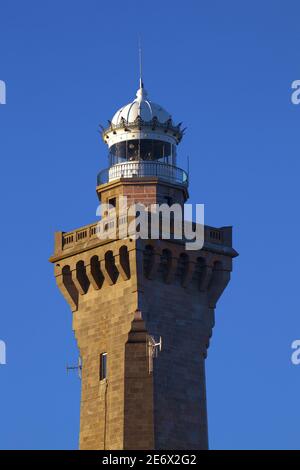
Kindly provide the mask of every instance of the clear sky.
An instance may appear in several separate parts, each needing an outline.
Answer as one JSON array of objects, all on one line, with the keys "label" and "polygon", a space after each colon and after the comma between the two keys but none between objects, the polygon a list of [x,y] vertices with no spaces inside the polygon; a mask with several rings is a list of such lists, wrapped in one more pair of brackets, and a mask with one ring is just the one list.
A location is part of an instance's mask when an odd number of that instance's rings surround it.
[{"label": "clear sky", "polygon": [[217,307],[216,324],[207,362],[207,380],[210,446],[214,449],[246,448],[299,449],[300,393],[300,368],[291,364],[291,342],[300,338],[299,235],[300,107],[291,103],[291,83],[300,78],[300,5],[298,1],[259,0],[159,1],[48,1],[2,0],[0,4],[0,78],[7,84],[7,104],[0,106],[1,210],[1,283],[0,338],[7,344],[7,366],[0,366],[0,448],[76,448],[78,443],[80,382],[75,373],[66,374],[66,364],[76,364],[78,355],[72,330],[70,309],[55,285],[52,265],[47,261],[53,250],[54,230],[69,230],[96,221],[96,173],[107,165],[105,147],[97,133],[98,124],[111,118],[116,109],[134,98],[138,82],[138,36],[141,32],[144,54],[144,81],[150,98],[161,104],[189,128],[178,150],[181,166],[186,167],[186,156],[190,155],[191,203],[205,203],[206,222],[213,226],[234,225],[234,246],[241,256],[235,260],[232,280]]}]

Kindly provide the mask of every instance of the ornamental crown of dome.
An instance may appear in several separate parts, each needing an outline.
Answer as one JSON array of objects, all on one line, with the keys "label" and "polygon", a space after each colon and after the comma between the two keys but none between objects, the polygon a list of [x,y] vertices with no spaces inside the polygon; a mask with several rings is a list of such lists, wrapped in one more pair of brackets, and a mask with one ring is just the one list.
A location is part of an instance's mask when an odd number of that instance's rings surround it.
[{"label": "ornamental crown of dome", "polygon": [[159,123],[165,123],[172,120],[172,116],[161,106],[153,102],[148,99],[148,94],[144,87],[142,80],[140,80],[140,86],[136,94],[136,98],[130,103],[124,106],[117,111],[114,115],[111,122],[113,125],[117,126],[121,124],[125,121],[127,124],[134,123],[139,118],[143,121],[147,122],[153,120],[151,119],[156,118]]}]

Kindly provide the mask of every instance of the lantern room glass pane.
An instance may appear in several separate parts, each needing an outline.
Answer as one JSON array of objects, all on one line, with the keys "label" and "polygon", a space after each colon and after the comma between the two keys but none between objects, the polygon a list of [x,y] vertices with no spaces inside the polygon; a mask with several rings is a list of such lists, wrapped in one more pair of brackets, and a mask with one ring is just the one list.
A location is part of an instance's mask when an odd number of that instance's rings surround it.
[{"label": "lantern room glass pane", "polygon": [[141,160],[146,161],[156,161],[176,166],[176,145],[164,141],[145,139],[137,139],[117,143],[110,148],[109,160],[110,166],[128,161],[137,161]]}]

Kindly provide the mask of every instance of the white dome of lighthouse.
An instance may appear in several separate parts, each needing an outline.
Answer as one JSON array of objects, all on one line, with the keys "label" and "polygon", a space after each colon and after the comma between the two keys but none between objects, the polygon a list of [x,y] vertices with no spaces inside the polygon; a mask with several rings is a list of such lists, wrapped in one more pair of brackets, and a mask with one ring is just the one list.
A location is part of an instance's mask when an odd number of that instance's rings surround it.
[{"label": "white dome of lighthouse", "polygon": [[164,123],[171,119],[172,119],[171,115],[162,107],[158,104],[154,103],[147,99],[147,93],[143,86],[142,81],[138,90],[136,94],[136,99],[121,108],[116,112],[111,121],[113,125],[120,125],[124,119],[128,124],[135,122],[139,116],[143,121],[150,121],[155,117],[160,123]]},{"label": "white dome of lighthouse", "polygon": [[109,148],[120,142],[139,139],[163,141],[172,144],[178,144],[183,136],[184,130],[180,129],[181,124],[175,125],[172,120],[171,114],[161,106],[149,100],[141,78],[140,79],[140,85],[135,98],[132,102],[119,109],[114,115],[111,121],[108,121],[109,126],[105,128],[101,125],[103,141],[107,144]]}]

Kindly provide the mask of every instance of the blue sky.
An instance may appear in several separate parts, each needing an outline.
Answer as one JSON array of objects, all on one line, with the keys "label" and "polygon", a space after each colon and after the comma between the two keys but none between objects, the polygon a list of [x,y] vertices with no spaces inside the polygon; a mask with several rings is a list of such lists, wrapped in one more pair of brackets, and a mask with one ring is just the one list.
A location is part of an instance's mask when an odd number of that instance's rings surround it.
[{"label": "blue sky", "polygon": [[144,80],[150,99],[160,103],[189,128],[178,150],[181,166],[186,167],[186,156],[190,156],[191,185],[190,194],[192,203],[205,203],[207,223],[215,226],[234,225],[234,245],[241,256],[235,260],[231,283],[218,304],[215,328],[207,362],[207,379],[210,447],[216,449],[299,449],[299,406],[300,368],[290,362],[292,340],[300,339],[299,256],[299,145],[300,107],[291,103],[291,82],[300,78],[300,3],[292,0],[238,1],[231,0],[143,2],[56,0],[50,2],[3,0],[0,5],[0,79],[7,83],[7,105],[0,106],[1,210],[1,293],[0,338],[7,343],[7,366],[0,366],[0,448],[41,449],[76,448],[78,441],[80,382],[75,373],[66,374],[66,363],[77,363],[77,351],[71,327],[71,312],[55,285],[52,268],[47,260],[53,249],[54,230],[69,230],[94,221],[97,201],[95,191],[96,173],[107,165],[106,150],[97,133],[98,124],[110,119],[116,109],[135,97],[138,79],[137,37],[141,32],[144,54]]}]

